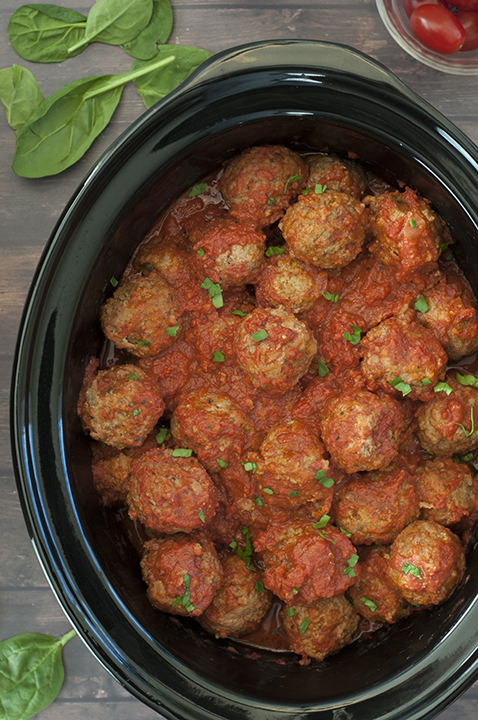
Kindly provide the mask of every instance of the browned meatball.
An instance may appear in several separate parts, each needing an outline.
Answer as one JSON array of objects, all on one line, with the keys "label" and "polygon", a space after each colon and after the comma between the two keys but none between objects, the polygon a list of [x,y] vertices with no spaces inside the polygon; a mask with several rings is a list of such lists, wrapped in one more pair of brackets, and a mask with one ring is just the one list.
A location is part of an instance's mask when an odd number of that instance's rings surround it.
[{"label": "browned meatball", "polygon": [[264,309],[257,308],[242,321],[236,332],[233,345],[238,364],[251,379],[254,385],[273,395],[281,395],[294,386],[299,379],[306,373],[317,350],[317,343],[310,330],[290,312],[281,308]]},{"label": "browned meatball", "polygon": [[294,313],[299,313],[310,309],[314,304],[327,290],[327,273],[317,269],[285,254],[274,257],[263,267],[256,282],[256,301],[259,306],[266,307],[283,307]]},{"label": "browned meatball", "polygon": [[322,438],[334,463],[347,473],[383,469],[389,465],[391,461],[397,454],[402,434],[405,428],[405,418],[403,410],[398,401],[388,395],[380,396],[364,390],[355,391],[347,390],[338,397],[330,398],[325,404],[321,418]]},{"label": "browned meatball", "polygon": [[107,338],[113,342],[116,347],[127,350],[138,357],[149,357],[157,354],[172,344],[180,332],[182,321],[174,290],[161,276],[148,276],[150,277],[133,278],[117,288],[112,297],[107,300],[102,309],[100,318],[103,331]]},{"label": "browned meatball", "polygon": [[258,484],[259,496],[264,503],[287,508],[295,508],[308,502],[315,502],[320,498],[325,504],[324,513],[330,509],[333,493],[333,479],[327,479],[328,462],[324,457],[324,448],[321,442],[314,436],[306,425],[298,420],[292,420],[274,426],[264,439],[257,453],[252,452],[247,454],[245,460],[256,464],[254,476]]},{"label": "browned meatball", "polygon": [[414,319],[412,311],[401,316],[388,318],[370,330],[362,341],[364,352],[361,368],[364,375],[370,382],[372,391],[376,384],[386,392],[400,396],[409,394],[410,399],[427,400],[434,396],[432,387],[445,376],[447,361],[446,353],[432,331],[418,324]]},{"label": "browned meatball", "polygon": [[227,165],[219,182],[219,187],[230,209],[232,215],[240,219],[253,219],[261,226],[272,223],[281,217],[291,201],[304,186],[308,176],[308,165],[298,154],[283,146],[269,145],[249,148],[236,157]]},{"label": "browned meatball", "polygon": [[354,583],[357,576],[355,565],[358,559],[355,548],[345,535],[336,528],[321,522],[315,523],[309,520],[296,520],[273,526],[258,535],[254,542],[255,551],[262,553],[262,557],[265,567],[264,583],[270,590],[287,603],[312,604],[319,598],[337,595],[343,592]]},{"label": "browned meatball", "polygon": [[332,154],[318,154],[307,158],[309,166],[309,176],[306,187],[314,191],[317,184],[327,189],[346,193],[360,200],[367,186],[367,179],[364,171],[361,166],[353,161],[340,158]]},{"label": "browned meatball", "polygon": [[94,375],[99,362],[93,359],[87,370],[79,402],[78,411],[85,429],[89,432],[92,438],[121,450],[126,447],[140,446],[157,423],[164,410],[164,404],[155,378],[136,366],[132,365],[113,366],[106,370],[102,370]]},{"label": "browned meatball", "polygon": [[141,561],[141,567],[143,579],[147,586],[148,597],[153,606],[160,610],[179,615],[198,616],[209,606],[222,579],[222,569],[213,544],[205,539],[179,534],[171,537],[153,540],[145,543],[145,551]]},{"label": "browned meatball", "polygon": [[157,448],[143,454],[132,462],[127,499],[130,518],[138,518],[147,527],[159,532],[171,534],[182,531],[187,532],[203,527],[214,515],[218,502],[218,496],[214,485],[205,470],[194,457],[175,456],[176,450]]},{"label": "browned meatball", "polygon": [[192,256],[191,260],[197,276],[202,280],[208,276],[213,282],[220,283],[223,289],[247,284],[253,281],[264,260],[265,240],[265,235],[255,229],[255,225],[249,221],[240,223],[229,217],[213,220],[204,227],[195,229],[190,233],[190,240],[192,244]]},{"label": "browned meatball", "polygon": [[457,268],[454,268],[441,276],[439,282],[429,289],[424,290],[423,295],[427,308],[418,313],[418,321],[424,326],[432,330],[444,348],[450,360],[457,360],[478,350],[478,317],[474,297],[467,281]]},{"label": "browned meatball", "polygon": [[182,288],[192,281],[193,275],[191,270],[189,253],[185,250],[177,246],[175,242],[170,240],[162,239],[154,245],[149,243],[139,247],[138,251],[134,259],[134,267],[141,270],[142,274],[146,276],[153,272],[159,274],[174,288],[181,286]]},{"label": "browned meatball", "polygon": [[351,534],[351,540],[355,545],[390,544],[404,527],[419,516],[418,498],[413,479],[406,470],[397,468],[388,468],[385,470],[372,472],[354,477],[340,487],[337,494],[337,500],[334,504],[335,522],[342,528]]},{"label": "browned meatball", "polygon": [[102,443],[94,443],[92,449],[93,458],[92,461],[92,471],[95,488],[99,494],[104,505],[107,506],[115,504],[119,502],[124,502],[127,494],[130,468],[132,458],[128,453],[121,451],[115,449]]},{"label": "browned meatball", "polygon": [[460,384],[453,375],[447,375],[444,389],[436,392],[434,397],[420,408],[417,415],[418,429],[418,436],[421,444],[424,449],[438,456],[464,455],[478,447],[478,387],[468,386]]},{"label": "browned meatball", "polygon": [[370,228],[376,239],[369,247],[370,251],[376,253],[384,264],[396,266],[398,279],[403,280],[416,270],[429,270],[436,267],[441,243],[441,222],[430,206],[428,201],[420,197],[408,187],[403,193],[396,191],[385,193],[377,197],[369,197],[363,200],[370,208]]},{"label": "browned meatball", "polygon": [[226,393],[213,393],[206,390],[201,390],[195,393],[186,394],[175,408],[171,418],[171,431],[179,445],[192,449],[209,472],[219,472],[225,463],[230,463],[234,458],[239,456],[254,443],[256,433],[254,427],[234,401]]},{"label": "browned meatball", "polygon": [[402,594],[407,601],[419,605],[434,605],[443,602],[451,593],[462,577],[465,566],[464,552],[458,537],[447,528],[432,520],[428,521],[416,521],[407,526],[396,539],[390,548],[390,558],[387,567],[387,578]]},{"label": "browned meatball", "polygon": [[291,649],[296,653],[320,660],[331,654],[335,653],[350,643],[359,624],[360,616],[345,596],[341,594],[331,598],[318,600],[312,605],[306,606],[298,604],[284,607],[280,614],[282,625],[286,631]]},{"label": "browned meatball", "polygon": [[423,460],[416,470],[417,480],[417,488],[421,510],[423,518],[428,520],[432,519],[441,524],[449,526],[459,522],[463,517],[468,515],[474,504],[474,499],[472,487],[472,481],[473,477],[470,468],[464,463],[455,463],[450,457]]},{"label": "browned meatball", "polygon": [[349,195],[340,192],[328,191],[320,194],[312,193],[300,196],[298,202],[287,210],[279,226],[292,255],[305,262],[326,269],[343,267],[355,258],[361,250],[364,240],[368,214],[364,205]]},{"label": "browned meatball", "polygon": [[268,611],[271,605],[272,595],[263,585],[263,574],[248,567],[243,559],[235,555],[228,555],[221,562],[223,573],[223,580],[211,603],[200,618],[200,624],[217,638],[230,636],[241,636],[255,629]]},{"label": "browned meatball", "polygon": [[389,557],[389,548],[381,545],[369,548],[361,555],[359,563],[361,570],[360,578],[356,582],[347,592],[358,611],[362,616],[373,622],[379,622],[394,623],[410,614],[412,607],[405,600],[401,593],[389,581],[386,574],[386,569]]}]

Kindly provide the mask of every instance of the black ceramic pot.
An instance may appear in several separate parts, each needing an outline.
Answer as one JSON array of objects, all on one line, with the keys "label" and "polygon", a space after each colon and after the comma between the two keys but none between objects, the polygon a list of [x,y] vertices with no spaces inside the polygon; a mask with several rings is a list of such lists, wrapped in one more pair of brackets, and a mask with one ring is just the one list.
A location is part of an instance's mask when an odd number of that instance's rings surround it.
[{"label": "black ceramic pot", "polygon": [[120,276],[131,252],[159,214],[179,193],[245,147],[260,143],[293,143],[295,147],[356,154],[360,161],[388,180],[408,183],[429,199],[446,220],[462,250],[462,263],[476,292],[478,288],[478,149],[455,127],[373,60],[345,47],[310,41],[280,41],[247,45],[213,57],[183,85],[132,125],[100,160],[69,203],[50,240],[33,283],[22,322],[13,379],[12,410],[13,453],[26,522],[40,560],[66,614],[101,663],[134,695],[169,718],[184,720],[268,720],[310,718],[314,720],[413,720],[432,718],[475,680],[478,668],[478,551],[474,542],[468,552],[467,575],[449,600],[433,610],[415,615],[388,630],[357,642],[324,661],[301,667],[296,656],[265,651],[253,656],[250,649],[238,643],[214,640],[192,621],[161,614],[150,607],[140,576],[137,555],[127,537],[124,543],[122,524],[103,514],[91,481],[89,445],[81,431],[75,408],[87,358],[98,350],[100,331],[97,318],[100,306],[112,289],[108,279]]}]

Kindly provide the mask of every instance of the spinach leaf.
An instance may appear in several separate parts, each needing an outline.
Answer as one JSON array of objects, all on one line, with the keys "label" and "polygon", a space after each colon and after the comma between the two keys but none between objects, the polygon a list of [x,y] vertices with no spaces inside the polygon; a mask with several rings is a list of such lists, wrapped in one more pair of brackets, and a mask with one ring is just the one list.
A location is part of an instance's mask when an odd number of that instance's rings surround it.
[{"label": "spinach leaf", "polygon": [[[203,62],[213,54],[209,52],[194,47],[170,45],[161,46],[155,59],[162,58],[176,58],[166,68],[135,79],[134,83],[147,108],[151,107],[155,103],[164,97],[179,85]],[[132,70],[140,69],[146,65],[140,60],[134,60]]]},{"label": "spinach leaf", "polygon": [[156,58],[148,63],[143,64],[142,68],[122,74],[85,78],[68,84],[45,100],[18,133],[12,168],[20,176],[34,178],[57,174],[69,167],[82,157],[94,140],[109,122],[120,100],[123,87],[127,82],[175,61],[173,55],[165,58]]},{"label": "spinach leaf", "polygon": [[14,64],[11,68],[7,68],[0,70],[0,100],[5,108],[6,116],[8,122],[16,133],[20,130],[43,101],[44,99],[36,78],[29,70],[18,65]]},{"label": "spinach leaf", "polygon": [[15,11],[10,18],[7,29],[7,33],[13,48],[24,59],[35,62],[60,62],[81,52],[82,46],[70,53],[68,48],[84,40],[87,19],[84,15],[69,9],[53,5],[43,4],[28,4],[22,6]]},{"label": "spinach leaf", "polygon": [[88,15],[84,40],[77,43],[70,48],[70,54],[75,53],[77,49],[92,41],[96,41],[114,45],[119,45],[133,39],[147,26],[151,18],[153,10],[153,0],[96,0]]},{"label": "spinach leaf", "polygon": [[64,679],[64,669],[61,655],[63,646],[76,634],[73,629],[58,640],[50,636],[28,632],[0,642],[0,717],[10,720],[26,720],[50,705],[59,693]]},{"label": "spinach leaf", "polygon": [[153,0],[153,13],[150,21],[147,27],[138,35],[130,41],[121,45],[122,49],[129,54],[134,57],[141,60],[147,60],[152,58],[157,54],[159,46],[166,43],[170,36],[172,30],[173,20],[173,12],[169,0]]}]

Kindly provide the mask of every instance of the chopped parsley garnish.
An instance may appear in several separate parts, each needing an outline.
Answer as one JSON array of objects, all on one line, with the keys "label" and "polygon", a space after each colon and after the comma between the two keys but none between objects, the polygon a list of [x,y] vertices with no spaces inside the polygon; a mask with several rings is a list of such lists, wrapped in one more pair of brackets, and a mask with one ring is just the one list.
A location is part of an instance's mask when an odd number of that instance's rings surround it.
[{"label": "chopped parsley garnish", "polygon": [[473,458],[473,452],[470,452],[465,455],[461,457],[453,457],[453,461],[456,463],[464,462],[468,462],[472,460]]},{"label": "chopped parsley garnish", "polygon": [[432,380],[429,378],[425,377],[421,379],[421,382],[423,386],[431,385],[432,384]]},{"label": "chopped parsley garnish", "polygon": [[134,416],[138,416],[140,414],[140,410],[137,408],[136,408],[132,411],[132,415]]},{"label": "chopped parsley garnish", "polygon": [[199,249],[198,247],[197,254],[201,257],[205,255],[205,253],[204,249],[200,247]]},{"label": "chopped parsley garnish", "polygon": [[222,289],[219,283],[215,283],[207,276],[204,281],[201,283],[200,287],[207,290],[210,298],[214,307],[218,308],[223,307]]},{"label": "chopped parsley garnish", "polygon": [[289,497],[292,498],[298,497],[299,494],[297,490],[295,490],[290,493],[289,492]]},{"label": "chopped parsley garnish", "polygon": [[255,499],[256,506],[261,507],[263,506],[263,502],[259,496],[255,496],[254,501]]},{"label": "chopped parsley garnish", "polygon": [[414,309],[422,313],[426,313],[429,309],[429,306],[424,297],[422,293],[417,300],[414,305]]},{"label": "chopped parsley garnish", "polygon": [[139,380],[140,378],[140,376],[132,372],[128,378],[128,382],[134,380]]},{"label": "chopped parsley garnish", "polygon": [[326,470],[321,470],[316,472],[315,478],[319,483],[320,484],[327,488],[333,487],[334,483],[334,482],[332,478],[326,477]]},{"label": "chopped parsley garnish", "polygon": [[320,183],[316,183],[315,186],[314,190],[315,194],[323,194],[327,188],[327,185],[321,185]]},{"label": "chopped parsley garnish", "polygon": [[242,317],[244,317],[248,314],[241,310],[234,310],[230,312],[232,313],[230,314],[236,315]]},{"label": "chopped parsley garnish", "polygon": [[352,578],[356,576],[356,572],[355,569],[354,569],[359,559],[358,555],[354,553],[353,552],[349,558],[348,558],[347,562],[347,566],[345,569],[343,574],[348,576]]},{"label": "chopped parsley garnish", "polygon": [[410,574],[420,579],[422,578],[420,571],[420,569],[413,565],[407,562],[402,567],[402,572],[405,574]]},{"label": "chopped parsley garnish", "polygon": [[461,428],[467,437],[469,437],[474,434],[475,429],[474,412],[474,408],[472,405],[470,409],[471,411],[471,427],[470,431],[467,431],[463,424],[457,422],[453,423],[455,424]]},{"label": "chopped parsley garnish", "polygon": [[397,197],[393,195],[390,195],[390,198],[394,199],[395,201],[399,203],[403,203],[403,199]]},{"label": "chopped parsley garnish", "polygon": [[213,361],[214,363],[223,362],[225,361],[225,357],[224,354],[219,351],[214,351],[213,356]]},{"label": "chopped parsley garnish", "polygon": [[328,523],[330,520],[330,516],[327,514],[323,514],[321,518],[317,522],[313,522],[312,525],[315,529],[319,529],[325,527]]},{"label": "chopped parsley garnish", "polygon": [[179,329],[179,325],[175,326],[170,326],[166,328],[166,334],[172,337],[174,337],[176,336]]},{"label": "chopped parsley garnish", "polygon": [[176,448],[172,450],[172,456],[175,457],[184,457],[186,458],[191,457],[192,453],[192,449],[182,448]]},{"label": "chopped parsley garnish", "polygon": [[445,249],[449,246],[450,242],[445,242],[441,244],[439,248],[439,257]]},{"label": "chopped parsley garnish", "polygon": [[323,297],[327,300],[335,303],[336,302],[337,302],[339,298],[338,294],[333,294],[328,291],[327,290],[324,294],[323,292]]},{"label": "chopped parsley garnish", "polygon": [[390,381],[390,385],[400,392],[405,396],[411,392],[411,386],[407,383],[405,383],[400,377],[395,377]]},{"label": "chopped parsley garnish", "polygon": [[225,468],[229,466],[229,463],[225,461],[221,460],[223,459],[218,458],[217,461],[218,465],[222,468]]},{"label": "chopped parsley garnish", "polygon": [[184,584],[186,588],[185,593],[180,597],[176,598],[172,604],[172,608],[173,607],[178,604],[180,604],[186,608],[187,612],[190,612],[194,610],[194,606],[190,600],[190,593],[189,589],[190,585],[190,577],[188,574],[184,574],[183,579]]},{"label": "chopped parsley garnish", "polygon": [[202,522],[205,523],[205,517],[203,509],[201,508],[198,513],[198,515]]},{"label": "chopped parsley garnish", "polygon": [[257,592],[261,592],[265,590],[264,585],[261,581],[257,581],[254,583],[254,587]]},{"label": "chopped parsley garnish", "polygon": [[242,461],[242,463],[244,467],[245,470],[249,472],[249,471],[253,472],[257,469],[257,465],[255,462],[251,461]]},{"label": "chopped parsley garnish", "polygon": [[348,340],[352,345],[356,345],[360,342],[361,338],[361,328],[357,326],[351,325],[350,327],[354,330],[353,335],[348,332],[344,332],[343,339]]},{"label": "chopped parsley garnish", "polygon": [[412,218],[410,220],[410,226],[411,228],[415,228],[417,225],[416,221]]},{"label": "chopped parsley garnish", "polygon": [[243,551],[239,546],[236,551],[237,556],[244,560],[245,563],[248,568],[256,573],[256,568],[252,564],[251,557],[253,549],[250,532],[248,527],[244,526],[241,531],[244,536],[246,540],[246,545]]},{"label": "chopped parsley garnish", "polygon": [[140,340],[136,343],[138,347],[139,346],[142,346],[147,347],[151,345],[150,341],[146,340]]},{"label": "chopped parsley garnish", "polygon": [[159,431],[155,437],[157,443],[160,444],[164,443],[165,440],[170,436],[170,432],[168,428],[161,428],[161,430]]},{"label": "chopped parsley garnish", "polygon": [[351,538],[353,534],[347,531],[343,528],[339,526],[338,528],[340,532],[344,534],[347,538]]},{"label": "chopped parsley garnish", "polygon": [[237,541],[234,540],[229,543],[229,547],[234,551],[236,550],[238,546]]},{"label": "chopped parsley garnish", "polygon": [[262,329],[261,329],[251,335],[252,339],[256,342],[262,341],[268,337],[268,334],[266,330]]},{"label": "chopped parsley garnish", "polygon": [[377,611],[377,606],[374,602],[370,600],[365,597],[361,597],[360,600],[363,604],[373,612]]},{"label": "chopped parsley garnish", "polygon": [[295,608],[292,606],[287,609],[287,616],[289,617],[293,617],[295,614]]},{"label": "chopped parsley garnish", "polygon": [[309,625],[309,620],[308,618],[304,618],[301,624],[298,629],[302,633],[304,633],[307,629]]},{"label": "chopped parsley garnish", "polygon": [[273,197],[269,197],[267,201],[268,206],[269,205],[273,205],[275,201]]},{"label": "chopped parsley garnish", "polygon": [[271,488],[267,487],[265,487],[264,489],[263,487],[263,492],[269,495],[273,495],[274,493],[274,492]]},{"label": "chopped parsley garnish", "polygon": [[328,368],[324,362],[320,360],[318,360],[318,373],[320,377],[324,377],[329,373],[329,369]]},{"label": "chopped parsley garnish", "polygon": [[302,179],[300,174],[297,174],[290,177],[285,184],[284,190],[284,194],[286,194],[290,183]]},{"label": "chopped parsley garnish", "polygon": [[325,535],[320,529],[316,528],[315,528],[320,536],[324,539],[330,542],[335,545],[337,544],[336,541],[333,540]]},{"label": "chopped parsley garnish", "polygon": [[295,588],[293,588],[293,593],[296,594],[300,593],[299,592],[298,588],[293,587]]},{"label": "chopped parsley garnish", "polygon": [[445,382],[440,382],[433,388],[435,392],[444,392],[449,396],[452,392],[453,391],[451,387]]},{"label": "chopped parsley garnish", "polygon": [[271,246],[273,245],[269,246],[265,252],[266,257],[270,257],[274,255],[280,255],[284,253],[286,248],[278,246]]},{"label": "chopped parsley garnish", "polygon": [[205,192],[206,188],[206,183],[201,183],[194,185],[191,189],[189,193],[189,197],[192,198],[197,196]]},{"label": "chopped parsley garnish", "polygon": [[473,375],[466,375],[464,376],[459,373],[456,374],[456,379],[458,383],[465,386],[469,386],[478,387],[478,378]]},{"label": "chopped parsley garnish", "polygon": [[115,288],[117,287],[119,283],[117,279],[113,276],[112,276],[110,280],[110,284]]}]

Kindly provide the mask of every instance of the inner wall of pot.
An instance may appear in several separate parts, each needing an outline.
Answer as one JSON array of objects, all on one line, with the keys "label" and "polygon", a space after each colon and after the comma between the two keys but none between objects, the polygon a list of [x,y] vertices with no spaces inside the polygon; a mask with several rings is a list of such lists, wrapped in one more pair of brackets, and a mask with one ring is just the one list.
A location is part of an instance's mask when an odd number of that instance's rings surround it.
[{"label": "inner wall of pot", "polygon": [[[387,139],[382,131],[370,127],[371,117],[362,122],[358,111],[353,121],[314,115],[310,114],[252,117],[240,125],[212,132],[193,144],[190,136],[180,140],[181,128],[177,130],[180,148],[176,155],[133,195],[131,205],[123,210],[106,243],[101,247],[81,299],[70,344],[65,395],[64,420],[66,431],[66,452],[72,491],[87,540],[105,576],[105,591],[118,597],[131,617],[131,625],[138,624],[140,631],[129,628],[125,635],[138,633],[138,649],[124,648],[140,661],[142,642],[149,642],[157,651],[212,682],[247,696],[273,702],[334,702],[389,681],[417,662],[452,629],[473,599],[473,588],[466,580],[447,602],[431,611],[422,612],[386,630],[361,639],[323,662],[300,666],[296,655],[257,651],[229,640],[216,641],[191,620],[162,614],[150,606],[140,574],[138,553],[119,516],[102,509],[92,483],[89,443],[82,433],[75,411],[87,357],[97,354],[101,341],[98,313],[100,306],[113,291],[108,279],[113,275],[119,276],[137,244],[161,212],[179,193],[246,147],[266,143],[283,143],[296,150],[334,152],[346,158],[351,152],[365,166],[390,182],[409,185],[431,199],[435,208],[450,224],[457,243],[462,240],[467,258],[477,256],[471,240],[478,235],[472,221],[433,170],[427,168],[420,157],[421,152],[437,152],[432,146],[413,152],[408,145]],[[467,559],[474,574],[476,561],[474,548]],[[468,273],[476,293],[478,284],[473,273]],[[234,113],[234,97],[229,112]]]}]

